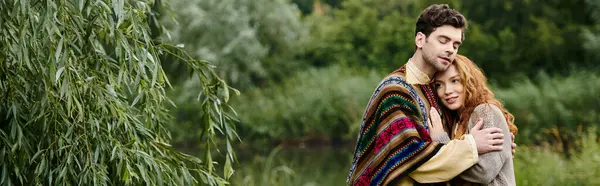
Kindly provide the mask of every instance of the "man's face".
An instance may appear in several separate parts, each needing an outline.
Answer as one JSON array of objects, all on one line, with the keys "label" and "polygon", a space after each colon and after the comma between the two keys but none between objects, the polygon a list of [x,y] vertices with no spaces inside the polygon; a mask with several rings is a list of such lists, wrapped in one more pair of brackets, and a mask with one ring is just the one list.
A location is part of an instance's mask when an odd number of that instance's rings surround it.
[{"label": "man's face", "polygon": [[437,28],[427,37],[423,37],[424,42],[421,42],[423,58],[425,62],[433,66],[436,71],[442,71],[446,70],[454,59],[457,53],[458,49],[462,42],[462,33],[463,29],[454,27],[449,25],[444,25]]}]

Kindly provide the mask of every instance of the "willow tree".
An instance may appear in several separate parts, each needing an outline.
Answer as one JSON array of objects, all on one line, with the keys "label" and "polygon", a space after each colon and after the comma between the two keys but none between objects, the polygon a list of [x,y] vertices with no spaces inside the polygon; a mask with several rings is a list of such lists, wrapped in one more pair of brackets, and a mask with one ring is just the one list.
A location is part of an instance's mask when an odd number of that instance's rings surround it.
[{"label": "willow tree", "polygon": [[[227,103],[230,87],[216,75],[209,63],[189,58],[180,48],[152,39],[150,31],[150,21],[154,19],[154,0],[2,0],[0,4],[0,124],[0,185],[193,185],[200,184],[223,185],[232,172],[230,164],[233,155],[229,147],[224,177],[216,173],[210,150],[214,148],[214,140],[221,130],[230,140],[234,133],[229,126],[232,118],[223,114],[229,110]],[[198,106],[203,108],[200,113],[205,119],[197,125],[204,126],[204,141],[200,141],[207,153],[202,159],[174,151],[169,144],[170,136],[164,126],[169,117],[165,106],[170,102],[164,91],[170,86],[160,62],[162,55],[176,56],[188,66],[200,80]]]}]

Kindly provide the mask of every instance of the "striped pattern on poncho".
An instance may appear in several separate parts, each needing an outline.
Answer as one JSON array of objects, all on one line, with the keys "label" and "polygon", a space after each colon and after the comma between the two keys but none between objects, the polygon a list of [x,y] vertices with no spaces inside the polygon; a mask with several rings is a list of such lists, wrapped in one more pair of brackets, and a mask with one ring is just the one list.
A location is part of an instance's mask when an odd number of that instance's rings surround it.
[{"label": "striped pattern on poncho", "polygon": [[427,109],[425,103],[426,98],[421,98],[416,90],[428,85],[414,87],[405,81],[405,68],[401,68],[388,76],[378,85],[370,100],[364,113],[351,168],[347,183],[351,185],[387,185],[399,180],[428,160],[440,150],[441,144],[432,141],[425,123],[428,119]]}]

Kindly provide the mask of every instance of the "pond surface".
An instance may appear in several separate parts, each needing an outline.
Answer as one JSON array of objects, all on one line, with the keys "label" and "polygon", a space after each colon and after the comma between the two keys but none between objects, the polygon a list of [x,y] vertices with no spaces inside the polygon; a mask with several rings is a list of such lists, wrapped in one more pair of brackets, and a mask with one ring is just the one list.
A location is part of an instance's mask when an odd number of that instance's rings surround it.
[{"label": "pond surface", "polygon": [[335,147],[301,148],[297,147],[266,149],[264,150],[244,150],[236,152],[240,163],[234,167],[235,173],[231,180],[234,186],[240,185],[247,186],[285,185],[296,186],[318,186],[316,185],[331,186],[344,185],[351,165],[353,147],[347,147]]}]

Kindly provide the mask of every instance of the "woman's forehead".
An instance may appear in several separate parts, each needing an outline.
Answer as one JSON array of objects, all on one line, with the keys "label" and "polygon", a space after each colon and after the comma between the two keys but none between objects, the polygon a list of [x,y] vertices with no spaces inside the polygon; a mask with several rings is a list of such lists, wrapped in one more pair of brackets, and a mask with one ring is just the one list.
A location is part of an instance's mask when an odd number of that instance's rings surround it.
[{"label": "woman's forehead", "polygon": [[445,71],[440,72],[436,74],[436,79],[445,79],[450,78],[454,76],[458,75],[458,72],[455,64],[451,64]]}]

